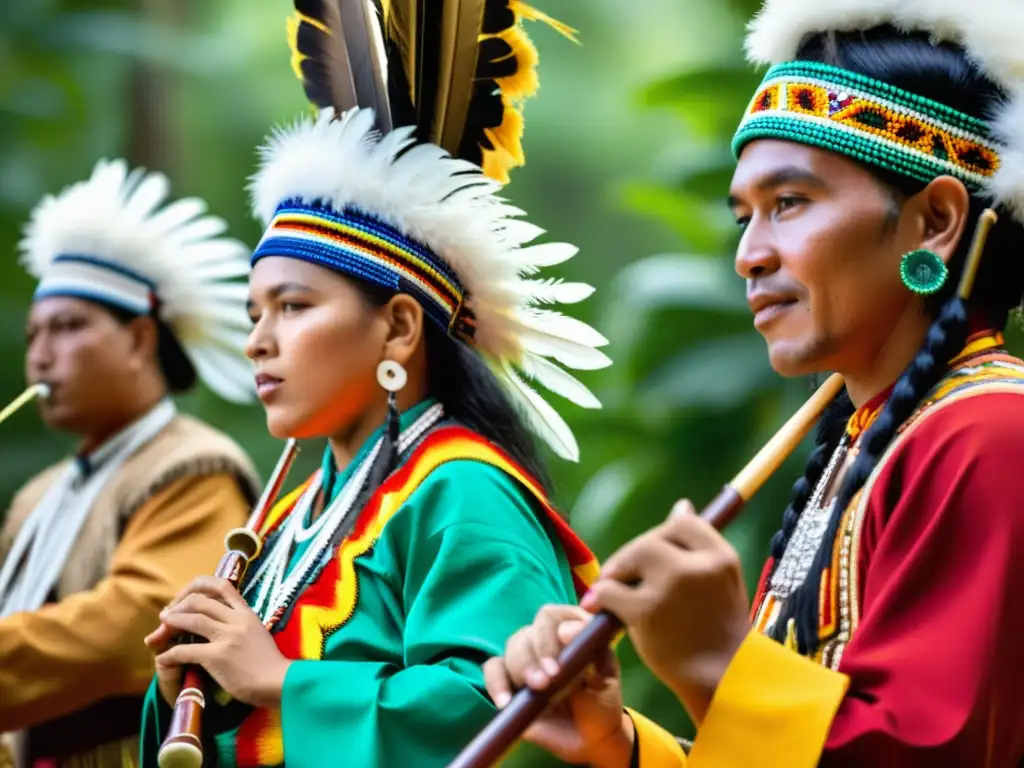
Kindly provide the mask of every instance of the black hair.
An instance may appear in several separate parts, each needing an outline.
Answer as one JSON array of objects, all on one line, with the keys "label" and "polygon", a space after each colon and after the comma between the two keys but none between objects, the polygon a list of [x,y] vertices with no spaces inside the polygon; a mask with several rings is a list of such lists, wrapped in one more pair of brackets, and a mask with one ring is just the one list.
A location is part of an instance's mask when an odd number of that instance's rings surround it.
[{"label": "black hair", "polygon": [[[970,246],[972,229],[989,203],[978,194],[971,194],[967,229],[949,265],[950,277],[942,290],[928,300],[926,308],[933,320],[921,349],[899,379],[878,417],[860,439],[859,450],[840,487],[826,533],[806,579],[783,604],[771,634],[780,641],[785,637],[788,621],[794,618],[800,652],[813,653],[818,647],[818,610],[820,581],[829,565],[843,512],[867,480],[902,425],[948,370],[948,362],[963,348],[969,334],[969,309],[955,291]],[[1008,95],[978,70],[962,49],[952,44],[933,44],[926,33],[906,34],[886,25],[865,31],[819,34],[805,40],[797,54],[798,59],[825,63],[858,73],[942,103],[974,117],[988,120]],[[982,317],[989,327],[1002,328],[1024,292],[1024,262],[1019,258],[1024,246],[1024,230],[1007,212],[992,229],[971,298],[970,313]],[[791,502],[784,515],[782,527],[772,540],[771,553],[777,564],[808,501],[842,435],[844,423],[854,410],[845,391],[828,409],[820,424],[817,440],[801,478],[793,487]],[[927,186],[923,182],[865,164],[898,205]]]},{"label": "black hair", "polygon": [[[427,353],[427,393],[443,404],[446,416],[473,430],[503,450],[550,494],[552,485],[547,468],[537,449],[536,442],[495,375],[477,352],[465,343],[450,336],[432,320],[425,316],[424,337]],[[370,306],[384,306],[395,292],[352,278],[352,283],[362,294]]]},{"label": "black hair", "polygon": [[[157,358],[159,367],[169,392],[173,394],[182,394],[190,391],[197,383],[197,373],[191,361],[170,327],[155,316],[151,316],[157,328]],[[119,322],[126,325],[140,315],[119,307],[103,302],[97,302]]]}]

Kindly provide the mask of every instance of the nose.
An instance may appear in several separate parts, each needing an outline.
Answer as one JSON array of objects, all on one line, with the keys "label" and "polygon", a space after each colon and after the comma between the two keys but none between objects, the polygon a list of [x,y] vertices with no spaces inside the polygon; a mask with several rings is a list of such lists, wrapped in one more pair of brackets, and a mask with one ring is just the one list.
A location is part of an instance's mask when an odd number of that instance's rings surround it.
[{"label": "nose", "polygon": [[247,339],[244,351],[247,357],[254,361],[268,358],[276,354],[276,345],[273,338],[273,334],[265,317],[255,323]]},{"label": "nose", "polygon": [[758,226],[755,219],[750,222],[741,239],[737,251],[734,264],[735,270],[740,277],[749,280],[766,276],[776,272],[780,266],[779,252],[773,239],[767,227]]},{"label": "nose", "polygon": [[44,332],[38,332],[29,344],[26,355],[26,372],[30,380],[35,380],[46,374],[54,366],[54,356],[52,346]]}]

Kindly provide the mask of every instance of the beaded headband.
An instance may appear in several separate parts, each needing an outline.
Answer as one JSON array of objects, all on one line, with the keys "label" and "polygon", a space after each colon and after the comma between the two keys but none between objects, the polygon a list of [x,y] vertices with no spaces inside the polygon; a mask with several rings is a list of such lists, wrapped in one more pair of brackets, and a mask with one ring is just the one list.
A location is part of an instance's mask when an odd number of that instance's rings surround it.
[{"label": "beaded headband", "polygon": [[251,264],[266,256],[287,256],[320,265],[357,279],[365,280],[395,292],[405,292],[415,296],[424,308],[425,314],[445,332],[472,343],[474,326],[470,313],[464,311],[465,290],[454,272],[426,246],[411,239],[380,219],[349,208],[339,212],[326,205],[305,203],[292,199],[280,205],[252,256]]},{"label": "beaded headband", "polygon": [[769,70],[746,111],[731,145],[737,158],[745,145],[753,140],[767,138],[789,140],[830,150],[926,182],[946,174],[960,179],[972,191],[982,190],[1000,168],[999,146],[990,139],[987,123],[934,101],[859,74],[817,62],[795,61],[776,65]]}]

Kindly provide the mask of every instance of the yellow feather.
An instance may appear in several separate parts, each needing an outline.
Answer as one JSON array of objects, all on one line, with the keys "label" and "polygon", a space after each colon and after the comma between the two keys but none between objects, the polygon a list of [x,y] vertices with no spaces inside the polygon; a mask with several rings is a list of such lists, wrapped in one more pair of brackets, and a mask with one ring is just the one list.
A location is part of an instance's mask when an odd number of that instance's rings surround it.
[{"label": "yellow feather", "polygon": [[525,156],[522,145],[524,126],[523,116],[519,110],[503,100],[503,118],[501,123],[496,129],[485,129],[485,134],[494,147],[493,151],[482,147],[482,169],[485,175],[503,184],[509,181],[508,170],[525,165]]},{"label": "yellow feather", "polygon": [[298,32],[301,24],[306,23],[329,35],[331,30],[319,20],[297,11],[286,19],[286,24],[288,41],[291,52],[290,64],[294,72],[300,81],[305,81],[301,68],[301,63],[309,58],[309,57],[300,52],[298,42]]},{"label": "yellow feather", "polygon": [[534,95],[539,87],[539,78],[536,68],[539,61],[538,50],[521,27],[512,27],[496,35],[509,45],[512,50],[511,56],[516,60],[515,72],[507,77],[499,78],[495,81],[502,94],[512,101],[518,101]]},{"label": "yellow feather", "polygon": [[555,19],[541,11],[518,0],[510,0],[509,7],[518,18],[534,21],[539,21],[546,24],[559,33],[570,40],[578,44],[580,44],[576,36],[577,30]]},{"label": "yellow feather", "polygon": [[288,42],[291,53],[290,64],[293,71],[300,81],[304,80],[301,68],[301,62],[306,58],[298,49],[298,30],[300,22],[298,15],[287,17],[286,23]]}]

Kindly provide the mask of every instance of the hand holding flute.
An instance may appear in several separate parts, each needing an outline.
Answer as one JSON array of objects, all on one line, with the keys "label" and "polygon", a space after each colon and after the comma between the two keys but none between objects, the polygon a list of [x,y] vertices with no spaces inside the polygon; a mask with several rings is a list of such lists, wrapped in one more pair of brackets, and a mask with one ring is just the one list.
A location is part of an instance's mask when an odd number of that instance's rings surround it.
[{"label": "hand holding flute", "polygon": [[[490,660],[484,669],[491,694],[503,709],[448,767],[485,768],[496,764],[523,734],[566,761],[621,768],[630,763],[621,759],[633,728],[623,716],[609,646],[624,620],[645,663],[674,690],[698,721],[736,649],[746,635],[748,603],[737,556],[718,531],[725,527],[796,447],[843,385],[842,377],[833,374],[698,517],[688,502],[678,505],[667,522],[629,543],[605,563],[601,579],[584,599],[582,607],[601,611],[593,618],[582,610],[563,606],[539,615],[535,624],[512,637],[504,657]],[[578,689],[554,709],[547,709],[554,696],[568,689],[589,666],[592,670],[586,689]],[[509,699],[512,686],[522,688]]]},{"label": "hand holding flute", "polygon": [[[208,693],[206,679],[208,674],[233,698],[255,706],[278,706],[288,664],[260,619],[238,592],[249,565],[259,556],[262,546],[260,531],[281,490],[298,450],[296,439],[289,439],[263,493],[245,526],[228,532],[225,541],[226,550],[213,577],[201,577],[193,580],[160,615],[161,625],[144,640],[156,657],[157,680],[161,695],[173,709],[172,720],[158,756],[159,768],[199,768],[203,763],[202,719]],[[182,644],[170,646],[173,636],[181,634],[188,640]]]}]

